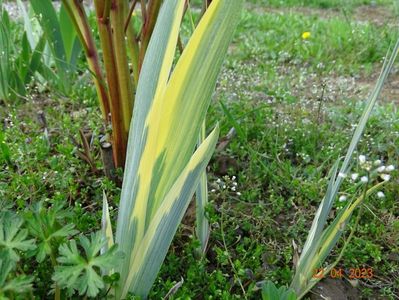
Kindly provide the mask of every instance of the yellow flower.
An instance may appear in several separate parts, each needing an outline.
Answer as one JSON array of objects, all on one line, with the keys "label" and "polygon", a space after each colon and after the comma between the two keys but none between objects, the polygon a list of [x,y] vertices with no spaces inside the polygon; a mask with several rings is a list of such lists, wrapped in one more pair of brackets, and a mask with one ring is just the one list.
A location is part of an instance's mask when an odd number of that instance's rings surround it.
[{"label": "yellow flower", "polygon": [[302,35],[302,39],[309,39],[311,37],[311,33],[307,31],[305,32],[303,32]]}]

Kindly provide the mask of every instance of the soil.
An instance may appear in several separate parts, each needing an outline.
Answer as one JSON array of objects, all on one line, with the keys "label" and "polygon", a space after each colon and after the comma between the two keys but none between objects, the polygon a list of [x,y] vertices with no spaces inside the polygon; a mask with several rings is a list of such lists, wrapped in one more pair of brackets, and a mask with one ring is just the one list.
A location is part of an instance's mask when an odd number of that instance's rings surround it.
[{"label": "soil", "polygon": [[361,298],[358,289],[354,287],[344,279],[338,279],[326,278],[317,284],[317,285],[311,292],[311,299],[314,300],[356,300]]}]

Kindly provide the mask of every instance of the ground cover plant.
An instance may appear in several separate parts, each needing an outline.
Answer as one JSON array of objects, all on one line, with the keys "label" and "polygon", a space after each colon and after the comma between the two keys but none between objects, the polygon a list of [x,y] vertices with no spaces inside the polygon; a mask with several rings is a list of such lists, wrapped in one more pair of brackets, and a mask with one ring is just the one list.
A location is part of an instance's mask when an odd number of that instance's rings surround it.
[{"label": "ground cover plant", "polygon": [[[374,3],[354,2],[346,13],[336,9],[338,1],[326,1],[326,7],[312,2],[293,1],[287,4],[262,1],[248,2],[220,76],[207,119],[209,129],[219,120],[221,133],[216,152],[208,168],[209,203],[206,213],[211,225],[210,239],[204,256],[199,260],[197,249],[199,245],[195,233],[195,209],[190,205],[149,296],[158,300],[170,292],[169,298],[258,299],[274,293],[278,287],[288,286],[294,277],[294,269],[321,200],[326,193],[331,170],[337,158],[344,155],[365,105],[365,101],[390,46],[394,45],[398,36],[394,28],[395,10],[389,1]],[[68,293],[92,295],[97,289],[99,298],[106,296],[109,287],[118,284],[118,273],[103,277],[98,268],[115,263],[123,258],[116,248],[99,255],[103,242],[96,231],[101,225],[104,190],[107,196],[111,223],[116,222],[120,200],[120,188],[101,174],[102,165],[97,138],[101,131],[101,114],[96,104],[95,88],[89,84],[91,74],[84,71],[83,57],[78,66],[83,70],[71,93],[66,94],[53,88],[9,103],[2,102],[1,115],[3,126],[0,138],[0,197],[2,230],[16,245],[10,255],[19,262],[16,270],[2,263],[1,293],[12,298],[24,297],[53,298],[57,287],[55,281],[65,294],[70,276],[60,269],[51,277],[52,249],[59,249],[59,264],[67,263],[75,253],[95,266],[86,273],[98,279],[90,286],[75,286]],[[342,279],[331,278],[331,272],[322,275],[323,279],[305,298],[334,296],[338,292],[348,298],[361,299],[383,298],[394,299],[398,297],[398,191],[396,166],[398,161],[397,64],[393,69],[351,161],[352,170],[345,178],[328,220],[342,213],[343,208],[364,195],[365,187],[382,181],[380,173],[391,177],[379,191],[363,200],[361,209],[356,210],[347,230],[327,260],[330,265],[345,251],[334,270],[343,270]],[[372,269],[373,275],[366,278],[351,277],[350,269]],[[184,44],[193,30],[190,20],[186,17],[181,30]],[[372,8],[385,22],[373,19],[366,23],[361,12]],[[15,23],[16,28],[22,32],[22,23]],[[17,235],[4,228],[15,228]],[[318,270],[311,270],[318,280]],[[90,153],[91,160],[82,160]],[[368,184],[361,183],[367,175]]]}]

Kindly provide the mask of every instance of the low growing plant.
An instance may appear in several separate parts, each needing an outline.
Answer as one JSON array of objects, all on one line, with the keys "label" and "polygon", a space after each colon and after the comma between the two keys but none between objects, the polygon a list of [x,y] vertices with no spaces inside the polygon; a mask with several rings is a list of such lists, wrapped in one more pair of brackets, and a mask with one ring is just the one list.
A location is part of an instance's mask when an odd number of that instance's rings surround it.
[{"label": "low growing plant", "polygon": [[100,249],[107,243],[101,232],[92,233],[89,238],[79,234],[78,243],[73,239],[79,232],[75,230],[73,224],[66,224],[68,212],[60,206],[45,207],[42,203],[38,203],[32,209],[21,215],[8,211],[0,211],[0,299],[20,299],[33,298],[33,285],[38,278],[34,275],[25,275],[19,264],[23,260],[32,264],[44,265],[50,260],[51,269],[47,268],[47,273],[56,283],[52,290],[55,299],[61,299],[61,289],[65,290],[67,295],[72,296],[77,292],[78,294],[93,297],[101,292],[105,295],[109,280],[102,275],[103,271],[110,268],[122,258],[122,254],[117,251],[117,245],[113,246],[107,251],[100,253]]}]

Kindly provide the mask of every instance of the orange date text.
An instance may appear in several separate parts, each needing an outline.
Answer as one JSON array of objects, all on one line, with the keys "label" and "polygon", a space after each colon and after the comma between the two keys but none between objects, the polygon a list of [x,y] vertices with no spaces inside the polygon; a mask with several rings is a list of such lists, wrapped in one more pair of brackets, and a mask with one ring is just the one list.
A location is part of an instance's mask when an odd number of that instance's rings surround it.
[{"label": "orange date text", "polygon": [[373,268],[361,268],[357,267],[359,268],[351,268],[347,269],[339,268],[332,268],[331,270],[327,271],[326,269],[322,268],[318,268],[313,271],[313,278],[321,279],[326,277],[336,279],[340,279],[346,276],[350,279],[370,279],[374,277],[374,273]]}]

